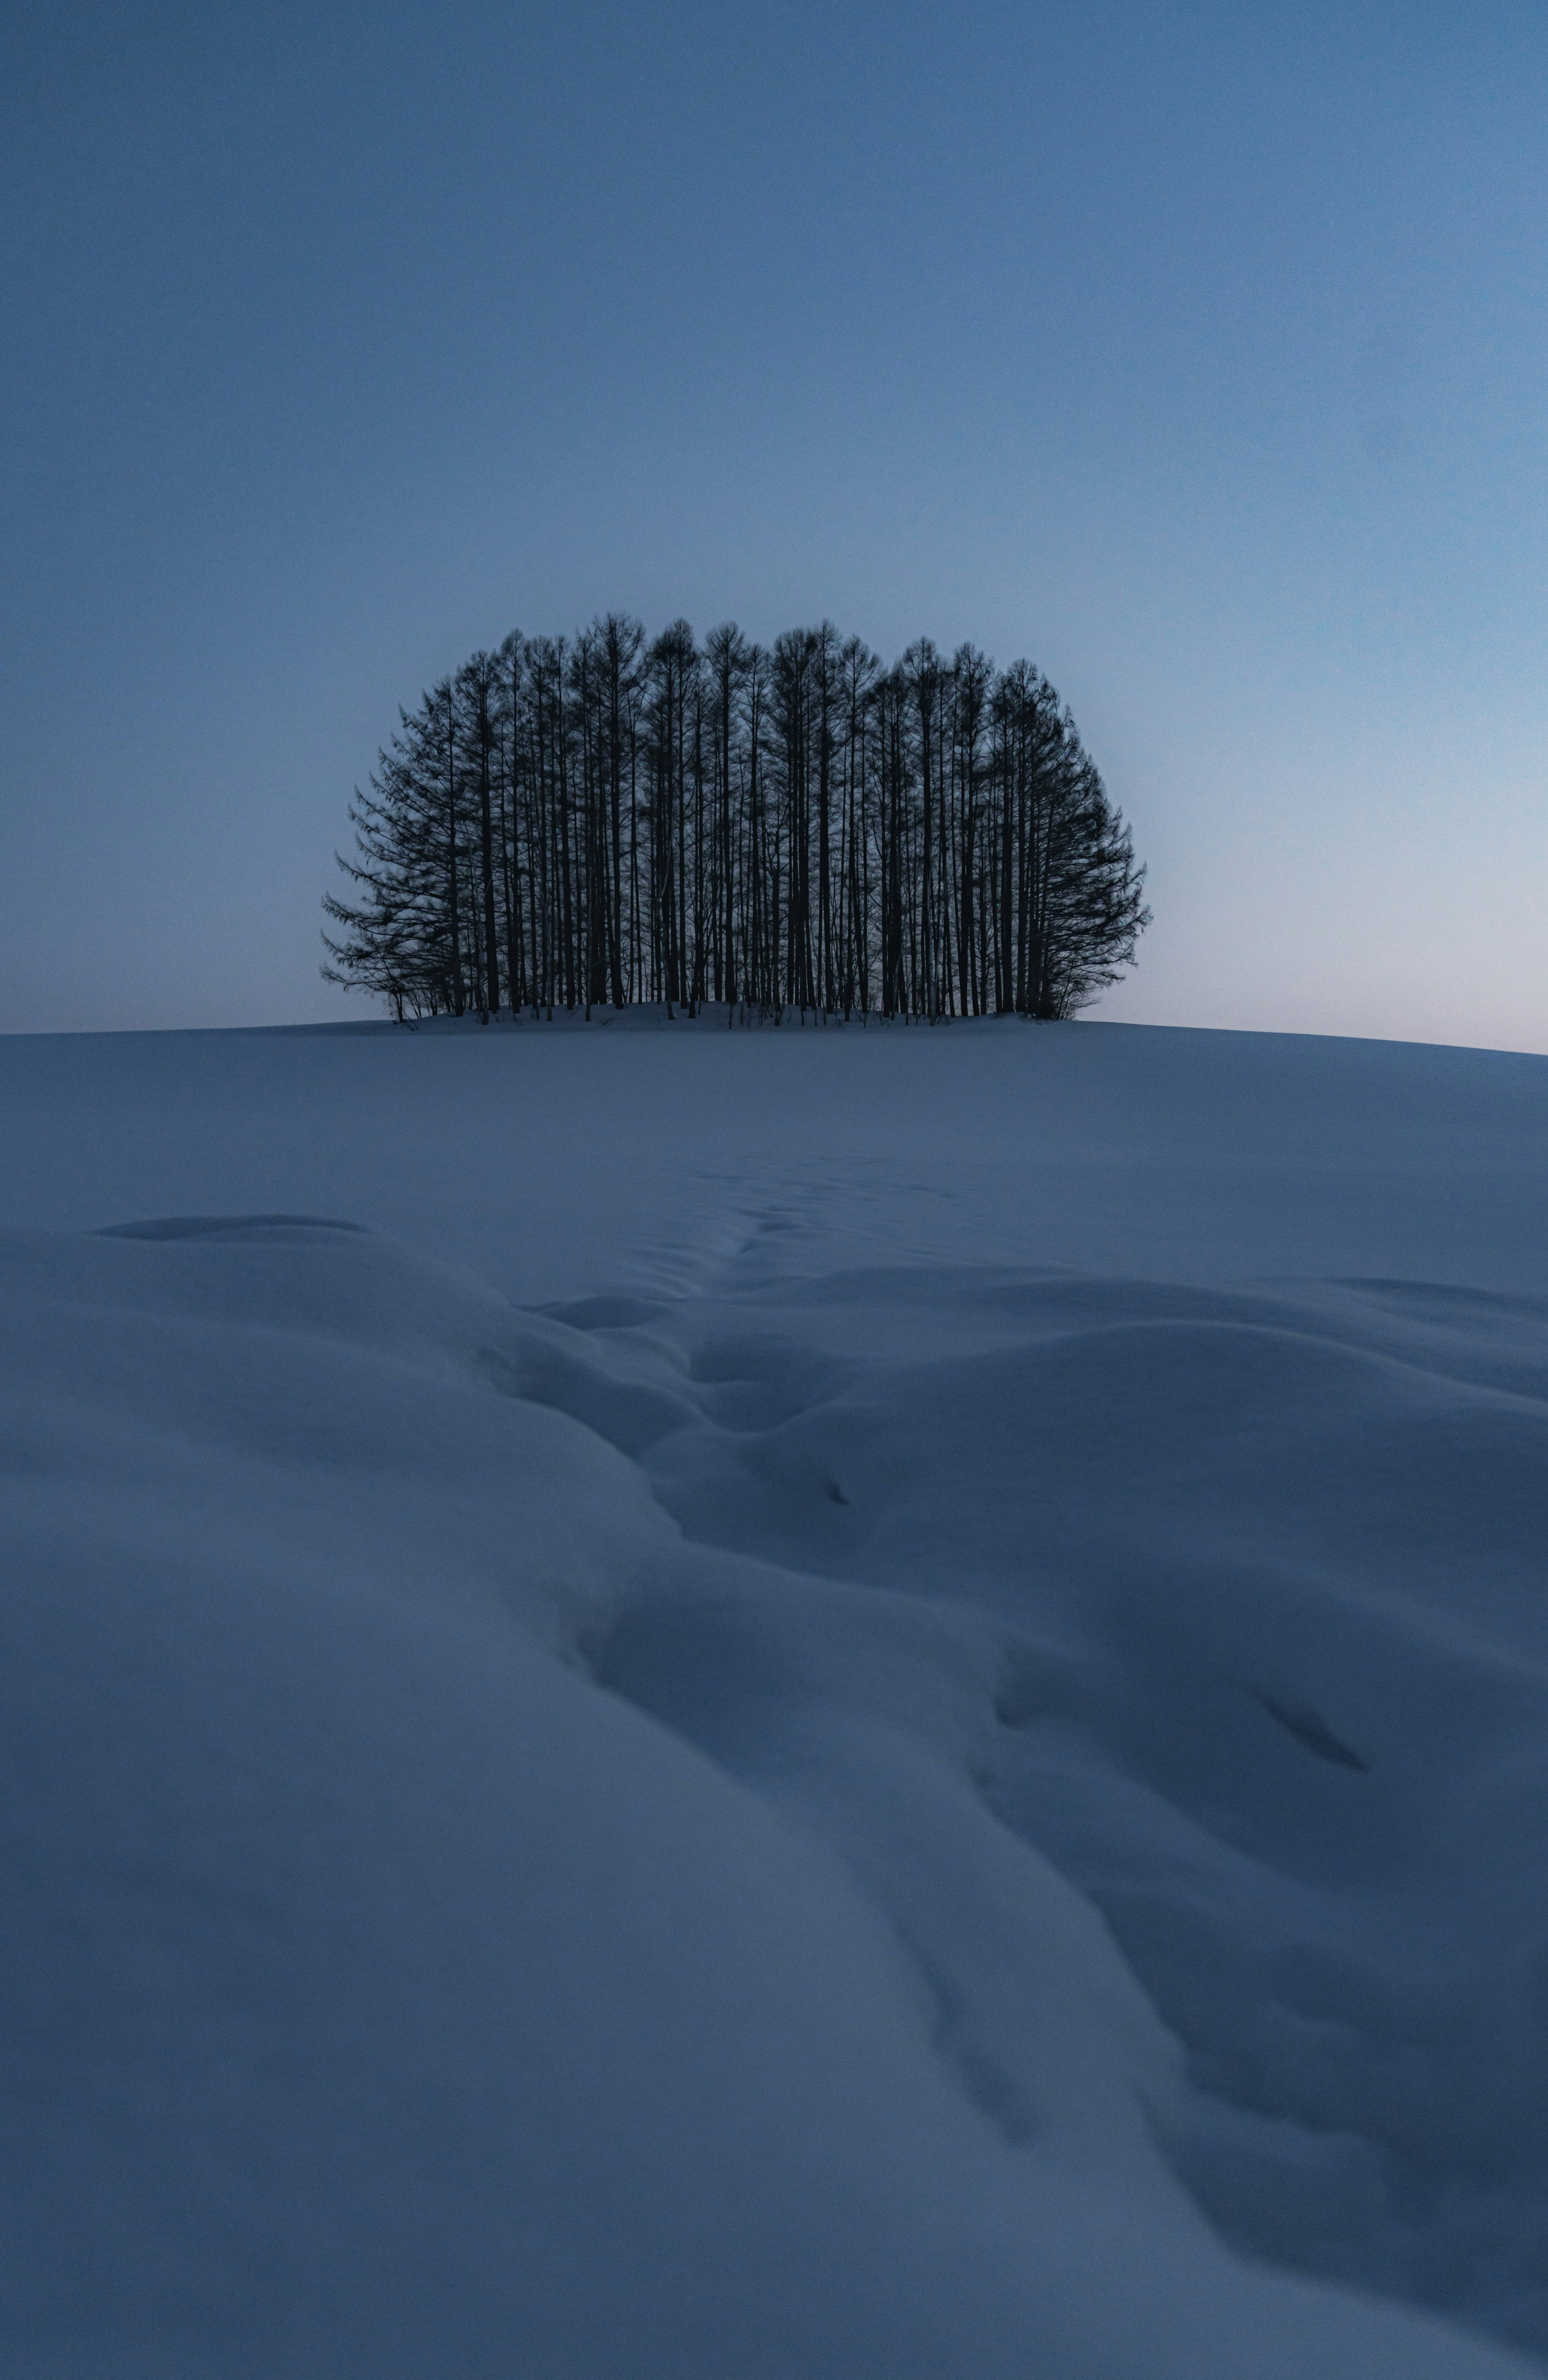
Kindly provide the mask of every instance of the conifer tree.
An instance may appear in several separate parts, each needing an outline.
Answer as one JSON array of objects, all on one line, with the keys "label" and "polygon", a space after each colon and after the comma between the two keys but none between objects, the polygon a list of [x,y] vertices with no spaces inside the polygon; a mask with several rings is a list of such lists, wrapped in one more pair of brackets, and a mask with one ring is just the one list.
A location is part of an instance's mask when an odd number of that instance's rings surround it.
[{"label": "conifer tree", "polygon": [[683,619],[651,640],[628,614],[607,613],[573,638],[509,637],[434,686],[401,722],[349,811],[357,843],[344,893],[325,895],[325,978],[383,1000],[397,1017],[569,1009],[659,1000],[673,1014],[714,999],[737,1013],[907,1015],[928,1019],[1011,1012],[1049,1020],[1075,1015],[1130,965],[1149,915],[1131,836],[1058,695],[1028,662],[999,671],[970,643],[947,661],[923,638],[890,670],[829,623],[783,633],[767,651],[726,622],[699,644]]}]

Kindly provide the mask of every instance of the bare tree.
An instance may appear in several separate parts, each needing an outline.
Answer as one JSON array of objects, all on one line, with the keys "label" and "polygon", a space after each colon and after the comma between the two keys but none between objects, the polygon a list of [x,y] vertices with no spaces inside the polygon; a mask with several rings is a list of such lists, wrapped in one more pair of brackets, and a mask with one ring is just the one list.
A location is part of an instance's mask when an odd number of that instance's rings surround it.
[{"label": "bare tree", "polygon": [[726,622],[698,645],[682,619],[647,644],[638,621],[611,612],[572,638],[510,637],[436,686],[401,723],[349,810],[357,844],[345,896],[326,895],[325,977],[384,1000],[397,1017],[466,1011],[517,1013],[654,999],[693,1010],[708,998],[772,1014],[985,1014],[1071,1017],[1131,965],[1149,915],[1129,832],[1053,687],[1025,661],[1000,672],[970,643],[947,662],[923,638],[887,672],[857,638],[841,639],[830,623],[785,632],[768,651]]}]

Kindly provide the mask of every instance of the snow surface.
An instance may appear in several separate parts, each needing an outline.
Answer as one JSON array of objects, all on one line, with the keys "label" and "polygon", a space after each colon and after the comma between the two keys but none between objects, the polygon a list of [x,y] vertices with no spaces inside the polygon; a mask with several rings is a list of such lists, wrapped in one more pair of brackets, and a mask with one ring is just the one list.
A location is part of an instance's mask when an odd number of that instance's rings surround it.
[{"label": "snow surface", "polygon": [[1456,2380],[1539,2370],[1548,2347],[1548,1061],[1452,1050],[1090,1026],[732,1031],[707,1023],[0,1040],[0,1870],[5,1892],[0,2368],[25,2380],[519,2374],[582,2380]]}]

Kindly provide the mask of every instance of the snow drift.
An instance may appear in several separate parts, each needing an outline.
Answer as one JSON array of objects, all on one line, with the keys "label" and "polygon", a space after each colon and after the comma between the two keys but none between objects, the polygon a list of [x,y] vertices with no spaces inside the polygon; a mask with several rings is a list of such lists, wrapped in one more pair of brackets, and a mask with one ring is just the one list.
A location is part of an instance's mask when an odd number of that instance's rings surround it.
[{"label": "snow drift", "polygon": [[1548,1614],[1542,1552],[1548,1444],[1548,1062],[1377,1045],[1005,1024],[940,1031],[174,1035],[0,1043],[0,1760],[5,1910],[0,2324],[7,2372],[166,2375],[1012,2375],[1082,2380],[1504,2375],[1548,2351]]}]

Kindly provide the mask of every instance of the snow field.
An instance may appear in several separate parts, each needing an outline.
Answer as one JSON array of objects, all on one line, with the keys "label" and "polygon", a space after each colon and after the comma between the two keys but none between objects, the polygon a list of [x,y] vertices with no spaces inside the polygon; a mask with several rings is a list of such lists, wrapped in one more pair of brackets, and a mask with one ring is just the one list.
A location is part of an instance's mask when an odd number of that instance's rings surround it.
[{"label": "snow field", "polygon": [[6,1946],[4,2356],[18,2374],[851,2375],[1502,2375],[1548,2347],[1548,1924],[1544,1893],[1544,1246],[1548,1071],[1540,1061],[1222,1036],[991,1027],[938,1033],[212,1036],[2,1045],[0,1520]]}]

